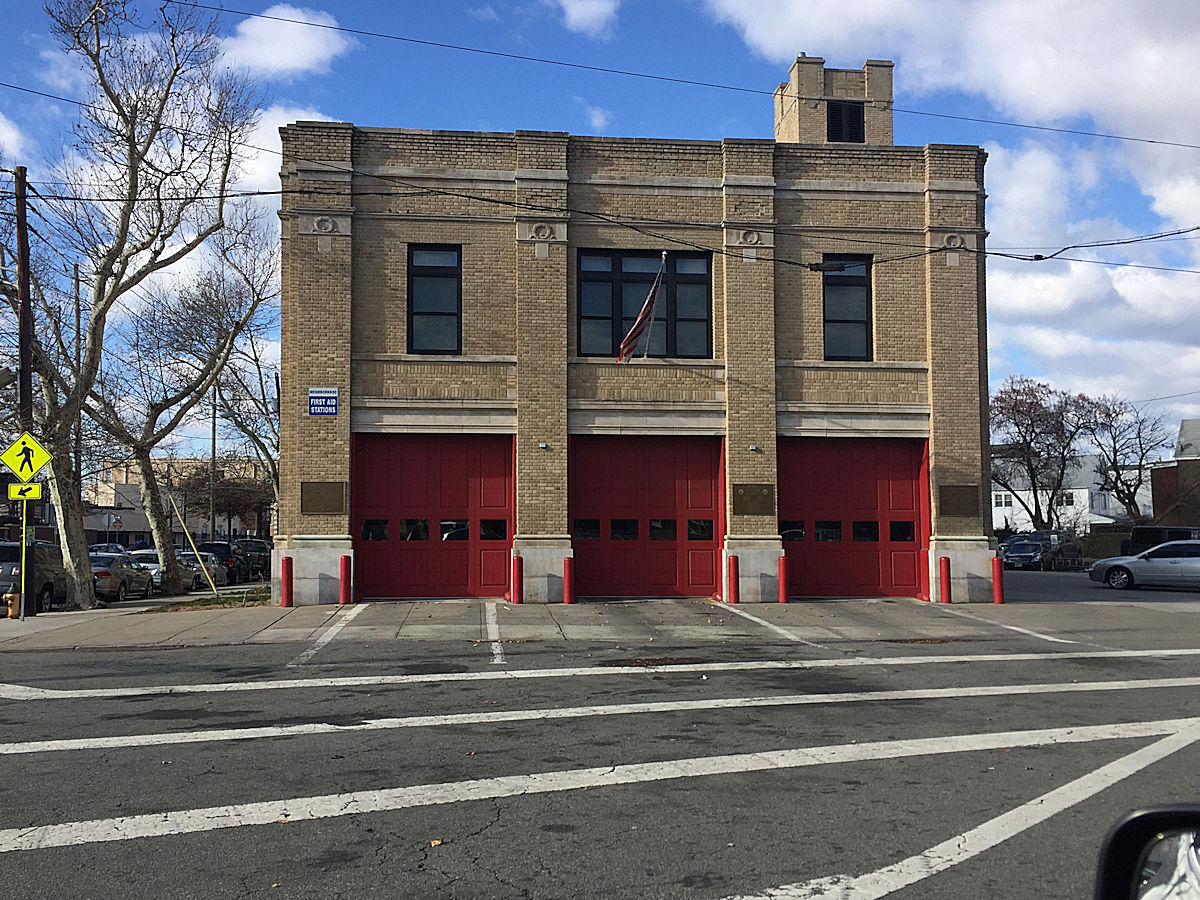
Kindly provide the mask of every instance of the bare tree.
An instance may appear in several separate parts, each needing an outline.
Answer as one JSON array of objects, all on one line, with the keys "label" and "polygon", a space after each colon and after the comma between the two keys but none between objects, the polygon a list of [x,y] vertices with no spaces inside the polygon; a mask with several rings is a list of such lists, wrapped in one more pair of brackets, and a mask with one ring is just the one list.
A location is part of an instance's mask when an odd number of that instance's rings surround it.
[{"label": "bare tree", "polygon": [[1173,438],[1163,415],[1152,415],[1115,396],[1104,396],[1091,400],[1086,418],[1086,431],[1100,458],[1096,471],[1100,479],[1100,489],[1109,492],[1123,507],[1131,522],[1136,524],[1148,521],[1149,517],[1141,509],[1137,496],[1149,481],[1148,464],[1158,457],[1159,452],[1172,445]]},{"label": "bare tree", "polygon": [[243,331],[264,300],[276,294],[275,256],[261,220],[233,214],[227,227],[209,240],[218,259],[179,291],[167,285],[143,294],[144,308],[114,324],[108,358],[85,407],[89,417],[128,451],[137,467],[142,501],[162,566],[164,587],[178,592],[181,584],[161,478],[151,452],[171,436],[217,381]]},{"label": "bare tree", "polygon": [[258,105],[246,78],[223,67],[215,19],[204,19],[196,6],[164,4],[144,28],[132,4],[121,0],[51,0],[44,7],[63,50],[81,61],[91,84],[55,178],[65,185],[56,198],[42,197],[40,214],[54,229],[56,248],[85,268],[88,313],[76,363],[75,335],[63,325],[61,298],[67,291],[40,290],[39,299],[47,326],[33,348],[41,397],[34,414],[44,443],[51,452],[50,491],[59,519],[65,562],[74,579],[77,603],[85,607],[95,603],[72,453],[72,429],[101,372],[109,317],[115,306],[153,275],[183,260],[224,226],[229,187],[236,175],[246,139],[256,122]]},{"label": "bare tree", "polygon": [[255,318],[249,322],[217,382],[217,389],[221,412],[229,430],[241,439],[266,472],[271,483],[275,504],[279,502],[279,388],[278,360],[276,339],[279,321],[278,291],[262,303]]},{"label": "bare tree", "polygon": [[1048,529],[1058,525],[1058,501],[1075,459],[1080,436],[1087,422],[1088,399],[1081,395],[1073,395],[1052,389],[1049,385],[1023,376],[1009,376],[990,399],[990,426],[993,444],[992,455],[992,480],[1011,493],[1026,511],[1036,530]]}]

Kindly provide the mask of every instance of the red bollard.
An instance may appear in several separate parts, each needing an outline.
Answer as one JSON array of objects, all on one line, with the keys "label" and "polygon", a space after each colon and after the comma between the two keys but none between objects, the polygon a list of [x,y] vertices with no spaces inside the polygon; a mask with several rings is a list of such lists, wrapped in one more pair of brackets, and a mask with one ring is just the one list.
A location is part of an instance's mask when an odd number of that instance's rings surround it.
[{"label": "red bollard", "polygon": [[939,590],[941,603],[951,603],[951,574],[950,561],[949,557],[944,556],[939,558]]},{"label": "red bollard", "polygon": [[728,597],[727,602],[731,604],[737,604],[739,601],[739,563],[737,555],[731,555],[728,559]]},{"label": "red bollard", "polygon": [[521,604],[523,601],[523,558],[515,555],[512,559],[512,573],[511,602],[515,604]]},{"label": "red bollard", "polygon": [[565,557],[563,561],[563,604],[574,604],[576,600],[574,589],[574,575],[575,561],[573,557]]},{"label": "red bollard", "polygon": [[280,561],[281,565],[281,608],[293,608],[293,560],[291,556],[283,556]]},{"label": "red bollard", "polygon": [[343,554],[340,558],[339,587],[339,605],[346,605],[352,603],[351,588],[351,557]]},{"label": "red bollard", "polygon": [[778,603],[788,603],[787,584],[787,561],[786,556],[781,555],[778,560]]},{"label": "red bollard", "polygon": [[993,557],[992,562],[993,592],[993,604],[1004,604],[1003,563],[1001,557]]}]

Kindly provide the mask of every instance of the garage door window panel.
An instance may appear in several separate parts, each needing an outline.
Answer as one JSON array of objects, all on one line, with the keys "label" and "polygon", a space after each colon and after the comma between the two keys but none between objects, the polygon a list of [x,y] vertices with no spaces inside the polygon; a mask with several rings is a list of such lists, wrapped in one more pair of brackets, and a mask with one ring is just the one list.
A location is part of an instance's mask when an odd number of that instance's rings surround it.
[{"label": "garage door window panel", "polygon": [[714,533],[714,522],[710,519],[688,519],[688,541],[712,541]]},{"label": "garage door window panel", "polygon": [[362,538],[365,541],[384,541],[388,540],[388,519],[363,519]]},{"label": "garage door window panel", "polygon": [[615,541],[637,541],[639,533],[638,520],[634,519],[612,519],[610,522],[610,540]]},{"label": "garage door window panel", "polygon": [[408,351],[414,353],[461,353],[461,247],[446,245],[410,245],[408,271]]},{"label": "garage door window panel", "polygon": [[648,536],[651,541],[676,541],[676,520],[672,519],[650,519]]},{"label": "garage door window panel", "polygon": [[814,540],[817,542],[838,542],[842,541],[842,523],[839,521],[831,521],[819,520],[814,523]]}]

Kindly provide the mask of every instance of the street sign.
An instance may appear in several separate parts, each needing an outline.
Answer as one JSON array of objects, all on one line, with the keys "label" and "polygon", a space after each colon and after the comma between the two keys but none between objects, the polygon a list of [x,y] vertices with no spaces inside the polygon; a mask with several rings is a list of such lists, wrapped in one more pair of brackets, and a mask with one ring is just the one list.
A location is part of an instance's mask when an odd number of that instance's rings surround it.
[{"label": "street sign", "polygon": [[23,482],[30,482],[36,475],[52,458],[50,453],[29,433],[25,432],[0,454],[0,460]]},{"label": "street sign", "polygon": [[25,501],[42,499],[43,494],[41,482],[32,484],[8,484],[8,499]]}]

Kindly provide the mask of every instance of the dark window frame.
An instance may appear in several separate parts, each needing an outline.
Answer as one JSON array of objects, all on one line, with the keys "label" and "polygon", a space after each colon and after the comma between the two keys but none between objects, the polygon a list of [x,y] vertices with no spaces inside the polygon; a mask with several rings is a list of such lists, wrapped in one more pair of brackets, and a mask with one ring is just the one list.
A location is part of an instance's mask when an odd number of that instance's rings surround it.
[{"label": "dark window frame", "polygon": [[[576,259],[577,282],[576,313],[576,352],[581,357],[600,358],[619,356],[621,341],[635,319],[623,317],[623,293],[626,284],[644,285],[643,300],[654,280],[658,267],[649,272],[623,272],[622,260],[633,258],[661,261],[661,250],[584,249],[577,250]],[[667,263],[653,323],[641,340],[636,355],[640,356],[645,341],[653,337],[655,332],[665,327],[664,353],[647,353],[648,358],[713,359],[713,323],[712,254],[708,252],[667,251]],[[680,285],[703,285],[707,291],[704,318],[678,315],[677,290]],[[584,283],[608,283],[611,287],[609,315],[584,315],[582,297]],[[705,346],[703,354],[680,353],[678,347],[678,330],[680,324],[702,323],[705,330]],[[610,328],[610,347],[603,352],[589,351],[585,346],[583,331],[585,321],[608,321]],[[705,260],[705,274],[677,272],[677,262],[682,259]],[[611,264],[608,271],[583,270],[583,257],[609,257]]]},{"label": "dark window frame", "polygon": [[[462,350],[462,244],[409,244],[407,259],[407,351],[414,354],[431,355],[460,355]],[[456,290],[456,308],[454,312],[414,312],[414,278],[454,278]],[[421,349],[416,347],[414,339],[415,334],[414,316],[454,318],[456,339],[454,348]],[[440,252],[455,252],[459,262],[454,266],[437,266],[415,265],[414,254],[425,251]]]},{"label": "dark window frame", "polygon": [[865,144],[865,101],[827,100],[827,143],[854,143]]},{"label": "dark window frame", "polygon": [[[843,263],[849,266],[864,265],[865,275],[849,275],[844,271],[823,270],[822,299],[823,325],[823,344],[827,344],[828,327],[832,324],[852,324],[865,326],[863,354],[831,354],[826,350],[823,357],[827,361],[873,361],[873,323],[872,256],[859,254],[823,254],[824,265]],[[865,295],[865,314],[864,318],[831,317],[825,296],[826,290],[829,286],[846,287],[861,287]]]}]

